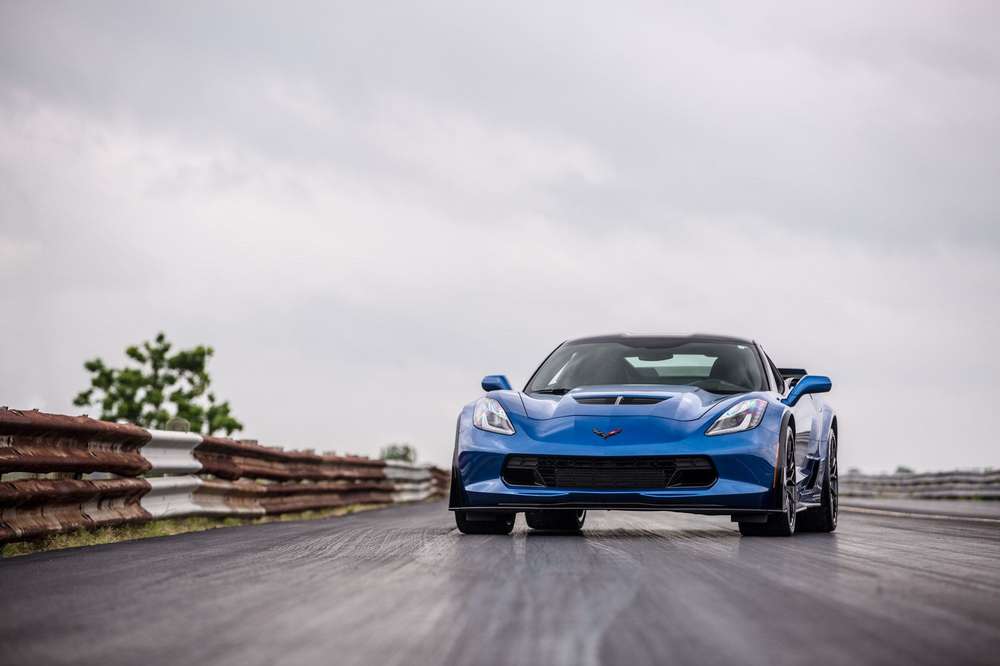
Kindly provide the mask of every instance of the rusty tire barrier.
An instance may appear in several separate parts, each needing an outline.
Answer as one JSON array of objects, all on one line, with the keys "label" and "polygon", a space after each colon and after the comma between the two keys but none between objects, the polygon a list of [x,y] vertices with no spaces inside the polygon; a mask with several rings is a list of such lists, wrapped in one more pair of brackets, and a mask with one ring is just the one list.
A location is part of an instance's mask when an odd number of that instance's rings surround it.
[{"label": "rusty tire barrier", "polygon": [[22,411],[2,407],[0,411],[0,474],[12,472],[37,473],[61,472],[70,473],[106,472],[126,476],[137,476],[152,469],[152,464],[138,451],[151,437],[149,432],[136,426],[102,422],[82,416],[76,417],[41,413],[36,410]]},{"label": "rusty tire barrier", "polygon": [[79,529],[146,521],[152,517],[141,506],[140,499],[150,488],[149,483],[142,479],[121,478],[104,480],[44,479],[29,479],[0,483],[0,542],[29,539]]},{"label": "rusty tire barrier", "polygon": [[9,409],[0,407],[0,543],[37,538],[68,531],[183,516],[254,516],[328,509],[360,504],[388,504],[421,500],[448,493],[449,472],[429,466],[351,456],[340,456],[262,446],[256,442],[178,432],[143,429],[132,425],[103,422],[83,416],[67,416]]},{"label": "rusty tire barrier", "polygon": [[194,449],[194,457],[201,463],[203,471],[224,479],[233,480],[244,478],[268,479],[277,481],[296,480],[328,481],[341,480],[361,480],[384,479],[384,461],[358,457],[346,457],[322,455],[306,452],[289,451],[223,438],[206,436]]},{"label": "rusty tire barrier", "polygon": [[327,509],[359,504],[392,504],[392,485],[384,482],[370,482],[355,484],[337,482],[299,483],[295,482],[262,484],[249,481],[238,481],[206,480],[195,494],[196,503],[213,495],[222,497],[224,502],[231,502],[235,499],[239,504],[239,509],[246,513],[265,514],[295,513],[305,511]]},{"label": "rusty tire barrier", "polygon": [[925,473],[904,473],[888,475],[875,475],[847,474],[840,478],[840,491],[843,496],[852,497],[874,497],[928,499],[1000,499],[1000,470],[974,470]]}]

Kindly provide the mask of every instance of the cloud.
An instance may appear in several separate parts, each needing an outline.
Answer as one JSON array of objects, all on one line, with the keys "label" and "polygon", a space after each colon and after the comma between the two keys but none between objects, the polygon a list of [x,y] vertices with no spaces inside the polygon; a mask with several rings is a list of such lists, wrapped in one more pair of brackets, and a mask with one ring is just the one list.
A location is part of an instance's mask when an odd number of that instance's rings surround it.
[{"label": "cloud", "polygon": [[458,408],[476,395],[480,376],[500,370],[520,384],[549,350],[566,337],[611,331],[728,332],[757,337],[778,362],[831,373],[842,421],[844,464],[876,469],[997,464],[1000,458],[964,418],[921,420],[923,413],[970,414],[991,409],[987,383],[1000,365],[986,350],[1000,336],[998,214],[998,50],[976,11],[929,6],[838,7],[835,13],[680,11],[651,6],[604,13],[492,7],[356,9],[303,5],[281,12],[255,5],[140,11],[128,4],[103,7],[5,5],[0,36],[0,266],[3,311],[18,314],[0,335],[1,402],[66,411],[85,378],[80,363],[94,354],[117,359],[124,346],[164,330],[180,344],[215,345],[214,378],[254,437],[288,445],[371,453],[387,441],[412,441],[428,460],[447,462]]}]

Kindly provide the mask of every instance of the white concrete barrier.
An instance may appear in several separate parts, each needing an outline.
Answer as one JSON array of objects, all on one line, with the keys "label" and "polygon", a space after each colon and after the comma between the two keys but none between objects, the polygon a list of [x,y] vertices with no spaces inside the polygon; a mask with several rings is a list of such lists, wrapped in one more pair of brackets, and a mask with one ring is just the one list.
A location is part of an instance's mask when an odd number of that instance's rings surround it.
[{"label": "white concrete barrier", "polygon": [[202,442],[202,436],[196,433],[158,430],[150,429],[151,439],[141,449],[141,454],[154,466],[148,474],[193,474],[202,470],[202,464],[193,456],[193,449]]},{"label": "white concrete barrier", "polygon": [[142,508],[155,518],[196,515],[207,513],[194,499],[194,493],[203,483],[201,479],[193,475],[183,476],[153,477],[147,479],[152,489],[140,500]]},{"label": "white concrete barrier", "polygon": [[423,481],[431,478],[431,471],[429,466],[415,465],[401,461],[387,460],[385,463],[385,477],[391,480],[412,481]]},{"label": "white concrete barrier", "polygon": [[397,485],[397,489],[392,496],[393,502],[403,502],[420,501],[431,497],[435,492],[434,484],[430,481],[416,484]]}]

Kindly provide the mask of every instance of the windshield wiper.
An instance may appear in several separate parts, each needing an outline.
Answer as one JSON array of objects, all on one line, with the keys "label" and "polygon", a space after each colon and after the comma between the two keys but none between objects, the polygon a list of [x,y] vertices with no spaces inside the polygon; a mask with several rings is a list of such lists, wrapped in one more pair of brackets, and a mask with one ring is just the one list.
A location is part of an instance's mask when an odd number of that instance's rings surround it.
[{"label": "windshield wiper", "polygon": [[569,392],[572,388],[562,387],[558,387],[556,388],[552,388],[536,389],[529,392],[534,393],[545,394],[560,395],[564,395]]}]

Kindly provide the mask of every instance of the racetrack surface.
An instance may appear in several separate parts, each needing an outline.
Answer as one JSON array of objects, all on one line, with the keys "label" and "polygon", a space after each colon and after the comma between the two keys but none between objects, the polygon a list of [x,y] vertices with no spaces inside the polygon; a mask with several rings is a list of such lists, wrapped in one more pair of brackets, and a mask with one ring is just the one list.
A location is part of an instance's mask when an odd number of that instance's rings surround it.
[{"label": "racetrack surface", "polygon": [[741,538],[729,519],[664,513],[591,512],[582,537],[529,533],[520,517],[512,536],[462,536],[441,501],[315,521],[238,527],[0,560],[0,663],[120,664],[598,664],[799,664],[811,657],[823,664],[913,664],[996,663],[1000,652],[1000,526],[988,523],[845,512],[833,535],[802,534],[791,538]]}]

